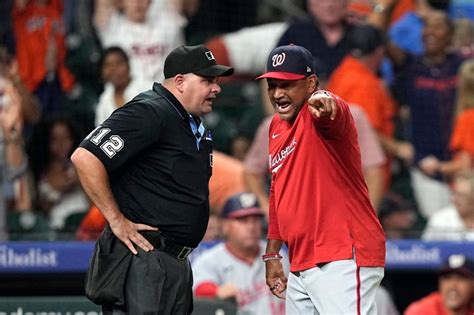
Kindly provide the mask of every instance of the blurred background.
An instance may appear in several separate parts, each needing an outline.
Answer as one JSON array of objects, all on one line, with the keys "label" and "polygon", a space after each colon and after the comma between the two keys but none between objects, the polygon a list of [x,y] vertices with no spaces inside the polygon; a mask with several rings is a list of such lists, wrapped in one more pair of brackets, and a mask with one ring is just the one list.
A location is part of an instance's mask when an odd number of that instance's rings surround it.
[{"label": "blurred background", "polygon": [[[192,260],[226,237],[221,231],[220,211],[227,198],[240,191],[255,192],[263,212],[268,213],[267,134],[273,109],[267,100],[265,82],[255,81],[255,77],[265,71],[267,55],[275,46],[292,43],[307,47],[314,56],[320,87],[338,94],[349,103],[358,129],[364,173],[371,200],[387,236],[387,268],[383,284],[395,314],[402,314],[409,304],[438,289],[438,269],[450,254],[461,254],[474,258],[474,2],[469,0],[226,0],[1,0],[0,5],[0,219],[0,310],[10,315],[25,312],[69,312],[100,313],[100,308],[84,299],[83,278],[95,243],[106,222],[82,190],[68,157],[80,141],[116,109],[163,78],[163,65],[166,55],[177,46],[203,44],[212,50],[217,62],[235,67],[235,76],[220,79],[222,92],[214,103],[214,110],[204,118],[205,126],[213,131],[214,143],[214,170],[210,185],[211,219],[204,242],[193,254]],[[236,312],[235,299],[207,299],[196,295],[196,314],[208,314],[217,308],[228,314]]]}]

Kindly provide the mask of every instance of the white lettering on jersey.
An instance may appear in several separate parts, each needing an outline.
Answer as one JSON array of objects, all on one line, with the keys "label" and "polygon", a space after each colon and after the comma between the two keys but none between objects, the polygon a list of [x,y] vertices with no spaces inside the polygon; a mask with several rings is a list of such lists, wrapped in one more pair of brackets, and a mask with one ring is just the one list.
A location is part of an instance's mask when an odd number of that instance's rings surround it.
[{"label": "white lettering on jersey", "polygon": [[105,141],[100,147],[109,158],[111,158],[119,151],[124,147],[124,142],[120,136],[116,135],[112,135],[109,140]]},{"label": "white lettering on jersey", "polygon": [[111,135],[108,140],[106,140],[101,146],[100,144],[105,136],[112,130],[108,128],[103,128],[99,126],[93,130],[85,139],[90,141],[96,145],[100,145],[101,150],[110,158],[111,158],[124,147],[124,141],[120,136],[116,135]]},{"label": "white lettering on jersey", "polygon": [[99,130],[99,131],[95,136],[90,139],[90,141],[96,145],[99,145],[106,134],[108,134],[111,130],[108,128],[103,128]]},{"label": "white lettering on jersey", "polygon": [[273,154],[269,154],[269,163],[270,169],[272,173],[276,173],[280,168],[283,164],[284,160],[294,151],[297,144],[297,143],[296,139],[293,139],[291,143],[282,150],[279,152],[274,156],[271,155]]}]

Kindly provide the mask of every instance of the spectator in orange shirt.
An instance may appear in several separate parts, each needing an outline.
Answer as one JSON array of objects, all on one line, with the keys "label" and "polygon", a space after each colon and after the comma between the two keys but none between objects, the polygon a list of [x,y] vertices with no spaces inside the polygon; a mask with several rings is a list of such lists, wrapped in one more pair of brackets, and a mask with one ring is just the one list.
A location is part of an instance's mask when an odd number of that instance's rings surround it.
[{"label": "spectator in orange shirt", "polygon": [[[361,25],[350,34],[349,40],[351,49],[350,52],[332,74],[327,85],[327,89],[340,96],[347,102],[359,105],[364,109],[372,126],[376,131],[383,148],[389,157],[397,157],[408,163],[413,159],[413,147],[407,142],[399,141],[394,138],[394,126],[392,120],[395,110],[395,103],[377,73],[384,56],[384,45],[385,41],[384,34],[376,28],[370,25]],[[387,180],[391,172],[389,170],[390,158],[387,162]]]},{"label": "spectator in orange shirt", "polygon": [[74,85],[74,78],[65,65],[66,53],[63,16],[63,4],[61,0],[16,0],[13,10],[14,30],[16,41],[16,52],[19,65],[19,74],[26,87],[37,95],[41,103],[43,116],[46,117],[50,113],[60,112],[62,108],[62,101],[63,93],[71,91]]},{"label": "spectator in orange shirt", "polygon": [[458,113],[457,122],[455,123],[454,130],[451,140],[450,146],[453,150],[467,153],[469,156],[469,164],[472,168],[472,162],[474,159],[474,59],[469,59],[462,64],[459,71],[458,93],[457,98],[457,109]]},{"label": "spectator in orange shirt", "polygon": [[466,315],[474,313],[474,261],[462,255],[451,255],[441,270],[439,276],[439,290],[409,305],[404,314],[407,315]]}]

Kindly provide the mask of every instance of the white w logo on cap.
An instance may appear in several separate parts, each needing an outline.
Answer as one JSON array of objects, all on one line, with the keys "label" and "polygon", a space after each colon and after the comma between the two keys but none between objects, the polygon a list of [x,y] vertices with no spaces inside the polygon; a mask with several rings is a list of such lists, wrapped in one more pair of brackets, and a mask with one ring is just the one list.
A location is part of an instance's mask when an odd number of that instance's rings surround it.
[{"label": "white w logo on cap", "polygon": [[272,58],[272,66],[275,67],[276,67],[283,64],[285,60],[286,54],[284,53],[280,53],[282,54],[275,54]]}]

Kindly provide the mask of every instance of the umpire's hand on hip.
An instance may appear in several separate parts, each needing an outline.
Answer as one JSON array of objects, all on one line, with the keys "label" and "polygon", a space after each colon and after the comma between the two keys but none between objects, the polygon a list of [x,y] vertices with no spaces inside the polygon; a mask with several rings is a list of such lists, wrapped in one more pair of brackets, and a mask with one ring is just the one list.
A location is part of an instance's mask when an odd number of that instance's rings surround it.
[{"label": "umpire's hand on hip", "polygon": [[266,272],[266,282],[273,295],[279,298],[284,299],[285,297],[284,292],[287,286],[287,278],[284,273],[282,264],[280,260],[270,260],[265,262]]},{"label": "umpire's hand on hip", "polygon": [[139,254],[133,244],[135,244],[146,252],[153,250],[153,247],[151,243],[141,235],[138,231],[143,230],[157,231],[159,229],[145,224],[138,224],[132,222],[122,215],[113,221],[109,222],[110,227],[115,236],[125,244],[134,255]]}]

